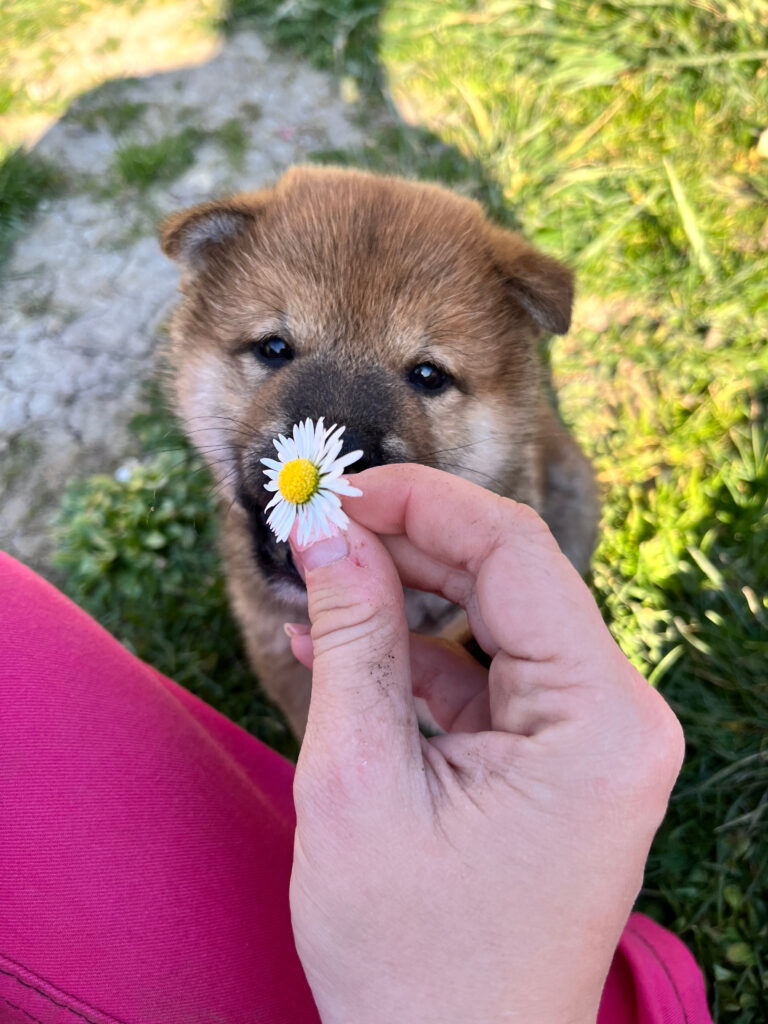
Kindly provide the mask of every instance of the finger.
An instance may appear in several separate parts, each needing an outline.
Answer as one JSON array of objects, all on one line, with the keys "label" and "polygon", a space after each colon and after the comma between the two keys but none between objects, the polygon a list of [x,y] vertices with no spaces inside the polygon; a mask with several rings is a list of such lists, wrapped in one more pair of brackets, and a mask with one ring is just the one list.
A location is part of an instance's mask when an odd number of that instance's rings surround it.
[{"label": "finger", "polygon": [[290,640],[292,652],[295,658],[303,665],[311,671],[313,666],[313,654],[310,627],[303,624],[289,623],[285,623],[284,628]]},{"label": "finger", "polygon": [[402,586],[391,559],[380,541],[364,528],[350,522],[349,531],[300,549],[292,536],[294,559],[302,566],[307,588],[313,658],[313,681],[308,723],[302,757],[321,757],[334,763],[337,771],[365,764],[370,772],[380,765],[411,770],[414,758],[420,759],[419,735],[411,691],[408,630],[405,617]]},{"label": "finger", "polygon": [[[417,548],[408,536],[400,535],[382,535],[381,539],[393,559],[404,587],[425,591],[439,595],[456,605],[469,610],[474,603],[476,578],[467,570],[446,565]],[[499,649],[499,645],[490,633],[482,616],[475,614],[470,625],[472,634],[482,649],[492,657]]]},{"label": "finger", "polygon": [[[424,699],[437,726],[448,732],[478,732],[491,728],[487,671],[461,646],[443,639],[410,633],[410,657],[413,695]],[[312,671],[314,661],[311,635],[298,629],[289,633],[294,657]]]},{"label": "finger", "polygon": [[361,524],[387,537],[387,545],[405,585],[438,593],[466,609],[474,635],[487,653],[494,654],[501,648],[513,657],[536,661],[569,660],[581,647],[577,639],[605,638],[607,632],[590,592],[558,547],[547,526],[531,508],[488,492],[469,482],[428,467],[402,464],[373,468],[355,476],[363,495],[345,502],[345,510]]},{"label": "finger", "polygon": [[475,660],[469,652],[458,644],[436,637],[411,634],[410,643],[413,694],[423,699],[438,726],[447,732],[480,732],[491,728],[487,670]]}]

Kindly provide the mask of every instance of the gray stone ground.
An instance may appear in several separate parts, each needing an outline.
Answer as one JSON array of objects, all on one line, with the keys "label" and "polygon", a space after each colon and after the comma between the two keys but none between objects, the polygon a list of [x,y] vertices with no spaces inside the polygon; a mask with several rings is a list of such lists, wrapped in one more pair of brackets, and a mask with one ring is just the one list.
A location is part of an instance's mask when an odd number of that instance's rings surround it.
[{"label": "gray stone ground", "polygon": [[[225,193],[273,182],[287,167],[317,150],[358,146],[363,139],[355,109],[341,100],[327,75],[274,56],[253,32],[243,32],[224,42],[221,53],[204,65],[127,81],[119,87],[119,102],[148,105],[127,134],[116,140],[99,119],[77,116],[89,107],[87,98],[46,133],[35,148],[81,185],[63,198],[44,204],[30,228],[17,242],[0,288],[0,547],[43,569],[51,548],[51,519],[66,481],[92,471],[112,471],[133,447],[126,425],[140,406],[140,385],[151,375],[176,290],[177,270],[162,256],[153,233],[158,219],[170,211]],[[241,160],[217,137],[200,144],[193,167],[168,184],[154,186],[143,195],[131,188],[105,196],[117,147],[130,142],[149,144],[191,126],[213,131],[237,117],[248,142]]]}]

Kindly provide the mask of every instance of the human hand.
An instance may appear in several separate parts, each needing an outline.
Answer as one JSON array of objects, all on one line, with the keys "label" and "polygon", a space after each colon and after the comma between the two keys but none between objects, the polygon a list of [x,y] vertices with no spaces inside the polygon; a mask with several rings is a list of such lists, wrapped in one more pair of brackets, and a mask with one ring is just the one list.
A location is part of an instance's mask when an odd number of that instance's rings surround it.
[{"label": "human hand", "polygon": [[[641,883],[645,860],[682,759],[682,732],[669,707],[626,660],[612,639],[585,584],[563,556],[545,525],[531,509],[424,466],[396,465],[369,470],[356,476],[364,496],[344,502],[353,520],[347,534],[298,552],[308,589],[312,634],[291,639],[295,655],[313,667],[312,707],[295,777],[296,833],[290,904],[297,948],[324,1024],[377,1024],[381,1022],[488,1024],[505,1020],[539,1024],[594,1022],[608,967]],[[462,651],[440,642],[408,638],[401,585],[437,592],[465,609],[475,637],[493,660],[487,673]],[[447,734],[425,739],[419,732],[411,690],[425,699]]]}]

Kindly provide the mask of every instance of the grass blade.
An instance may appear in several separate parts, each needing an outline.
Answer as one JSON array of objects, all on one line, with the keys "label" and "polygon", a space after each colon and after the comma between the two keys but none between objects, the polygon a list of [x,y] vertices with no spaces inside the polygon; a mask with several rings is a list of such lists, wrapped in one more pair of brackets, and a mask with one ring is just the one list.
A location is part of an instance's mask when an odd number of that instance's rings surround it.
[{"label": "grass blade", "polygon": [[715,276],[715,265],[708,251],[704,237],[699,228],[695,214],[681,183],[670,161],[665,157],[663,163],[678,210],[683,228],[692,248],[696,261],[705,277],[710,282]]}]

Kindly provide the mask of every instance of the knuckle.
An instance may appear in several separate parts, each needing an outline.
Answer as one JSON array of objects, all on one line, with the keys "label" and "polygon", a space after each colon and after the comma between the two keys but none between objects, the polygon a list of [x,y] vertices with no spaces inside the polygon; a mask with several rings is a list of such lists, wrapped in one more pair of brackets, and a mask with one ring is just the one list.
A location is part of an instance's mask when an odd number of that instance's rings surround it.
[{"label": "knuckle", "polygon": [[685,750],[685,739],[682,727],[677,717],[662,696],[656,691],[649,687],[652,709],[650,716],[652,720],[650,742],[652,749],[649,754],[657,776],[668,779],[670,789],[678,774],[683,761]]},{"label": "knuckle", "polygon": [[685,744],[682,728],[678,720],[664,699],[643,680],[643,684],[647,689],[643,712],[637,723],[632,737],[627,740],[620,767],[615,776],[615,785],[623,790],[625,798],[654,815],[658,823],[663,816],[668,800],[681,766],[684,754]]},{"label": "knuckle", "polygon": [[319,609],[312,623],[312,639],[315,658],[319,657],[335,648],[348,646],[365,647],[373,654],[378,649],[389,646],[395,640],[400,622],[399,609],[391,602],[379,603],[366,599],[356,600],[351,598],[342,604],[336,602],[331,606]]},{"label": "knuckle", "polygon": [[537,540],[554,541],[549,527],[536,510],[530,505],[520,502],[510,502],[506,500],[503,506],[511,510],[511,515],[504,516],[508,521],[512,519],[510,525],[515,529],[524,533]]},{"label": "knuckle", "polygon": [[553,558],[567,563],[549,527],[536,510],[529,505],[499,496],[496,500],[496,510],[495,521],[491,531],[491,550],[511,552],[515,562],[519,560],[522,552],[527,552],[525,560],[533,569],[543,560],[542,565],[551,565]]}]

